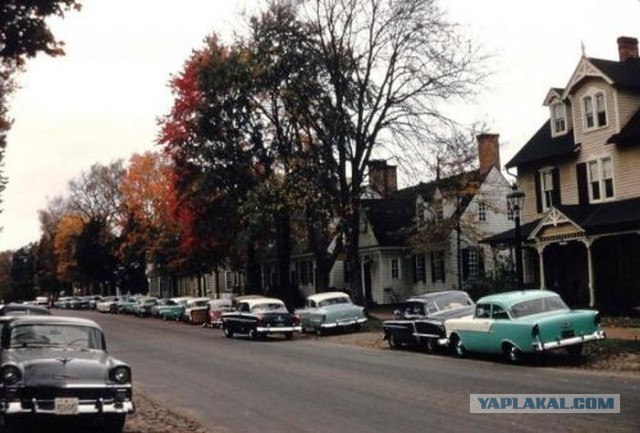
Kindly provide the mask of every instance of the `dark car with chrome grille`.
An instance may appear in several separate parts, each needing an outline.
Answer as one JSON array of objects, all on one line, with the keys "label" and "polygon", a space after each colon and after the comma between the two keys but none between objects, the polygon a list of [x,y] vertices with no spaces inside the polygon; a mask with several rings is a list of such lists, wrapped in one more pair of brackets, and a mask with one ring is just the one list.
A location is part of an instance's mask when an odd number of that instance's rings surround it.
[{"label": "dark car with chrome grille", "polygon": [[124,426],[126,415],[134,412],[132,396],[131,369],[127,364],[108,355],[104,335],[99,325],[88,319],[54,316],[22,316],[3,320],[0,356],[0,416],[6,429],[18,431],[26,431],[21,426],[26,423],[48,418],[83,420],[96,425],[98,431],[113,433],[121,432]]}]

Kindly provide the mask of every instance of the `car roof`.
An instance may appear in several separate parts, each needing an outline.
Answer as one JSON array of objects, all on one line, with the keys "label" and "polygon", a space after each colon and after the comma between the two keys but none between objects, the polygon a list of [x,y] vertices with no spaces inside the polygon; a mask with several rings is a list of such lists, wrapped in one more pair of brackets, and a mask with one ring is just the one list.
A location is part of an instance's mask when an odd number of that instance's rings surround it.
[{"label": "car roof", "polygon": [[307,300],[312,300],[316,302],[321,302],[327,299],[329,299],[339,297],[345,297],[350,299],[349,295],[343,292],[339,292],[336,291],[332,292],[328,292],[320,293],[308,296]]},{"label": "car roof", "polygon": [[285,304],[282,300],[275,298],[262,297],[258,297],[256,298],[244,300],[242,302],[249,304],[250,307],[257,305],[269,303],[277,303],[283,305]]},{"label": "car roof", "polygon": [[537,299],[553,296],[558,296],[558,294],[552,291],[536,289],[531,290],[513,291],[493,294],[483,297],[476,302],[479,303],[499,303],[508,308],[516,303],[528,300]]},{"label": "car roof", "polygon": [[8,322],[13,326],[24,325],[51,324],[74,325],[87,326],[102,329],[95,321],[88,319],[75,317],[61,316],[43,316],[30,315],[28,316],[17,316],[9,318]]},{"label": "car roof", "polygon": [[11,304],[1,305],[0,308],[0,314],[5,315],[11,315],[11,313],[18,313],[18,315],[51,315],[50,311],[46,308],[30,304],[26,304],[10,303]]},{"label": "car roof", "polygon": [[469,295],[465,291],[459,290],[447,290],[441,291],[428,292],[421,295],[414,296],[406,300],[405,302],[420,302],[424,303],[432,301],[437,299],[443,297],[454,294],[459,294],[463,293]]}]

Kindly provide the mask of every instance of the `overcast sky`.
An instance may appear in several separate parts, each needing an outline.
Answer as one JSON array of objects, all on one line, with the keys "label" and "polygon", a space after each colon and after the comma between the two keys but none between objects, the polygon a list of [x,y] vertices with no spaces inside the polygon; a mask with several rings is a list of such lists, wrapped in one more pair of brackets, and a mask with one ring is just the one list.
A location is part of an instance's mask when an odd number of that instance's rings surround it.
[{"label": "overcast sky", "polygon": [[[214,31],[228,35],[241,21],[238,15],[254,2],[247,0],[83,0],[82,12],[69,14],[65,20],[53,22],[54,34],[66,42],[66,56],[53,59],[42,56],[28,63],[26,72],[20,76],[21,89],[11,99],[11,115],[16,120],[10,132],[4,170],[10,181],[4,193],[0,221],[0,250],[17,249],[40,238],[37,210],[45,208],[49,198],[66,193],[68,182],[96,162],[106,164],[117,158],[127,159],[134,153],[155,149],[156,118],[169,110],[172,100],[167,84],[170,74],[178,72],[193,48],[200,47],[204,37]],[[636,0],[440,0],[453,22],[459,22],[463,31],[494,55],[489,66],[495,72],[486,83],[486,88],[473,104],[460,111],[461,119],[484,121],[500,138],[503,165],[536,131],[549,115],[542,102],[549,88],[565,86],[578,63],[584,46],[587,56],[617,60],[617,36],[640,37],[640,2]]]}]

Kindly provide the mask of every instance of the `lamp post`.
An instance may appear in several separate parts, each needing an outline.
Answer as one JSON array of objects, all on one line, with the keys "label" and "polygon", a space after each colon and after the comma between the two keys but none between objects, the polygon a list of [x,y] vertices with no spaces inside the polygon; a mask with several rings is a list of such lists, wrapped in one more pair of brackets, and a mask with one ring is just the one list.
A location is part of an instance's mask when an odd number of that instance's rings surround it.
[{"label": "lamp post", "polygon": [[519,189],[517,184],[512,185],[512,191],[507,196],[507,203],[510,209],[512,210],[515,224],[515,234],[514,238],[515,246],[515,255],[516,273],[518,288],[523,288],[523,280],[522,247],[520,220],[520,212],[523,206],[525,195],[523,191]]}]

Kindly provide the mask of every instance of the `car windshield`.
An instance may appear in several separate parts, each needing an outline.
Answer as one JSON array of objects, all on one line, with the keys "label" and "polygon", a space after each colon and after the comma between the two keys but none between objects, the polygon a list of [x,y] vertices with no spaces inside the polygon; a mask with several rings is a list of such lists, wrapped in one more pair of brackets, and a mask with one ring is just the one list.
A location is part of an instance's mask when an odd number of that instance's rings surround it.
[{"label": "car windshield", "polygon": [[559,296],[549,296],[520,302],[513,305],[510,310],[512,318],[517,318],[542,313],[561,310],[565,310],[569,309]]},{"label": "car windshield", "polygon": [[275,303],[263,303],[255,305],[251,308],[251,312],[255,313],[260,312],[288,312],[283,304]]},{"label": "car windshield", "polygon": [[9,346],[13,348],[19,347],[42,346],[72,347],[83,349],[95,349],[102,350],[102,334],[100,330],[96,328],[88,326],[63,324],[31,324],[12,327]]},{"label": "car windshield", "polygon": [[332,305],[344,304],[348,304],[350,303],[349,298],[345,297],[334,297],[336,298],[331,298],[323,300],[318,303],[318,307],[326,307]]},{"label": "car windshield", "polygon": [[428,314],[432,314],[474,305],[466,293],[461,292],[459,293],[450,293],[438,297],[432,301],[426,304],[426,309]]}]

